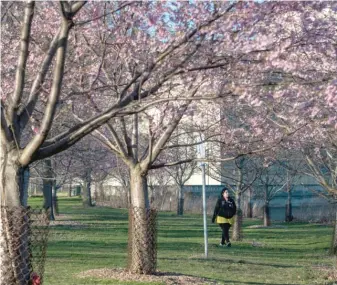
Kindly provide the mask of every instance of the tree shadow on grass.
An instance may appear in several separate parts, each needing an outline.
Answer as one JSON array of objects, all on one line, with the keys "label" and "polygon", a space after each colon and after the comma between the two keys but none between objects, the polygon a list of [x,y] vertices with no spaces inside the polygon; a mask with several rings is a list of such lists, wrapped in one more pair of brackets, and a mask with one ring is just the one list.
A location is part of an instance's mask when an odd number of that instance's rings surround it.
[{"label": "tree shadow on grass", "polygon": [[245,281],[245,282],[229,280],[228,281],[227,279],[225,284],[229,285],[233,284],[246,285],[302,285],[299,283],[273,283],[257,282],[249,282]]},{"label": "tree shadow on grass", "polygon": [[98,278],[106,280],[108,279],[113,280],[117,280],[120,282],[129,282],[132,284],[142,284],[144,281],[144,284],[151,284],[155,281],[155,284],[180,285],[201,285],[205,284],[214,285],[218,285],[222,284],[214,280],[207,278],[190,275],[186,275],[181,273],[171,272],[164,272],[158,271],[153,274],[148,275],[144,274],[135,274],[131,273],[124,269],[116,268],[103,268],[99,269],[93,269],[82,272],[75,277],[82,278]]},{"label": "tree shadow on grass", "polygon": [[[194,260],[202,263],[205,262],[210,262],[215,261],[219,263],[224,262],[224,261],[229,264],[244,264],[248,265],[265,266],[273,267],[278,268],[300,268],[304,266],[296,265],[274,264],[268,263],[255,262],[244,260],[239,259],[223,258],[210,258],[204,259],[206,258],[191,257],[193,258],[187,258],[187,260]],[[157,258],[163,260],[177,261],[181,261],[181,257],[177,258]]]}]

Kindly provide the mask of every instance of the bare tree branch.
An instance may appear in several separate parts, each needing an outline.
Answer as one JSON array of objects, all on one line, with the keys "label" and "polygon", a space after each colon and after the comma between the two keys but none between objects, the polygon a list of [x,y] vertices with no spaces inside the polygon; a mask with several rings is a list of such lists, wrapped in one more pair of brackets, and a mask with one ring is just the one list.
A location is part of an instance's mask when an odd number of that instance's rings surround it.
[{"label": "bare tree branch", "polygon": [[[129,1],[124,4],[116,9],[110,12],[106,13],[103,14],[97,17],[91,19],[85,20],[79,22],[75,22],[76,27],[77,26],[84,25],[91,22],[98,20],[108,15],[114,14],[122,9],[135,3],[137,2],[133,1]],[[82,1],[77,1],[80,2]]]},{"label": "bare tree branch", "polygon": [[[153,148],[152,152],[148,154],[147,158],[143,160],[141,164],[143,168],[143,166],[147,165],[148,166],[154,162],[162,150],[163,146],[166,144],[170,137],[173,132],[176,128],[186,111],[188,107],[191,102],[191,100],[187,102],[177,110],[177,114],[173,120],[169,123],[166,129],[157,142],[153,147]],[[202,82],[195,87],[192,91],[190,96],[192,99],[195,94],[196,94],[200,87],[204,82],[203,80]]]}]

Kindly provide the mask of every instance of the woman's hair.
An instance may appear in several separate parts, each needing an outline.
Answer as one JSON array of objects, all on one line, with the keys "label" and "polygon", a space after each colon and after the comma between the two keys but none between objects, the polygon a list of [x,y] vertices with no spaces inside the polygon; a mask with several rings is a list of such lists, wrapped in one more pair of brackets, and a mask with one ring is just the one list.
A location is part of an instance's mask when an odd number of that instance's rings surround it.
[{"label": "woman's hair", "polygon": [[221,192],[221,197],[226,190],[228,191],[228,188],[224,187]]}]

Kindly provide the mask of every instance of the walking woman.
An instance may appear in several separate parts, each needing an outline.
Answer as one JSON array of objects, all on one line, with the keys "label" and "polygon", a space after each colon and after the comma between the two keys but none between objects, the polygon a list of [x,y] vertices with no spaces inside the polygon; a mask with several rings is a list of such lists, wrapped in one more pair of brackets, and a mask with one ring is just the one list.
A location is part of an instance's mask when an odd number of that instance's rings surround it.
[{"label": "walking woman", "polygon": [[221,196],[217,201],[216,205],[215,206],[214,212],[212,220],[212,223],[216,222],[220,227],[222,230],[222,237],[221,241],[220,246],[225,246],[230,247],[231,243],[229,237],[229,230],[231,226],[234,222],[234,216],[236,213],[236,205],[234,201],[229,195],[228,189],[227,188],[223,188],[221,192]]}]

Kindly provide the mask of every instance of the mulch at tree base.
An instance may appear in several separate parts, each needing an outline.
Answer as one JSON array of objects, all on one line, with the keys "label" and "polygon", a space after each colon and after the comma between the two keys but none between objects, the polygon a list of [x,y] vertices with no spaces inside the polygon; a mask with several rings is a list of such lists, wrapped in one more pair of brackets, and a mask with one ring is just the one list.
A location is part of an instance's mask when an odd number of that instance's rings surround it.
[{"label": "mulch at tree base", "polygon": [[200,285],[205,284],[216,285],[221,284],[214,281],[208,279],[192,276],[184,275],[179,273],[169,272],[159,272],[159,271],[152,275],[136,274],[131,273],[124,269],[114,269],[104,268],[102,269],[95,269],[86,271],[81,273],[76,276],[82,278],[86,278],[90,277],[104,279],[112,279],[120,281],[144,282],[161,282],[168,285]]}]

